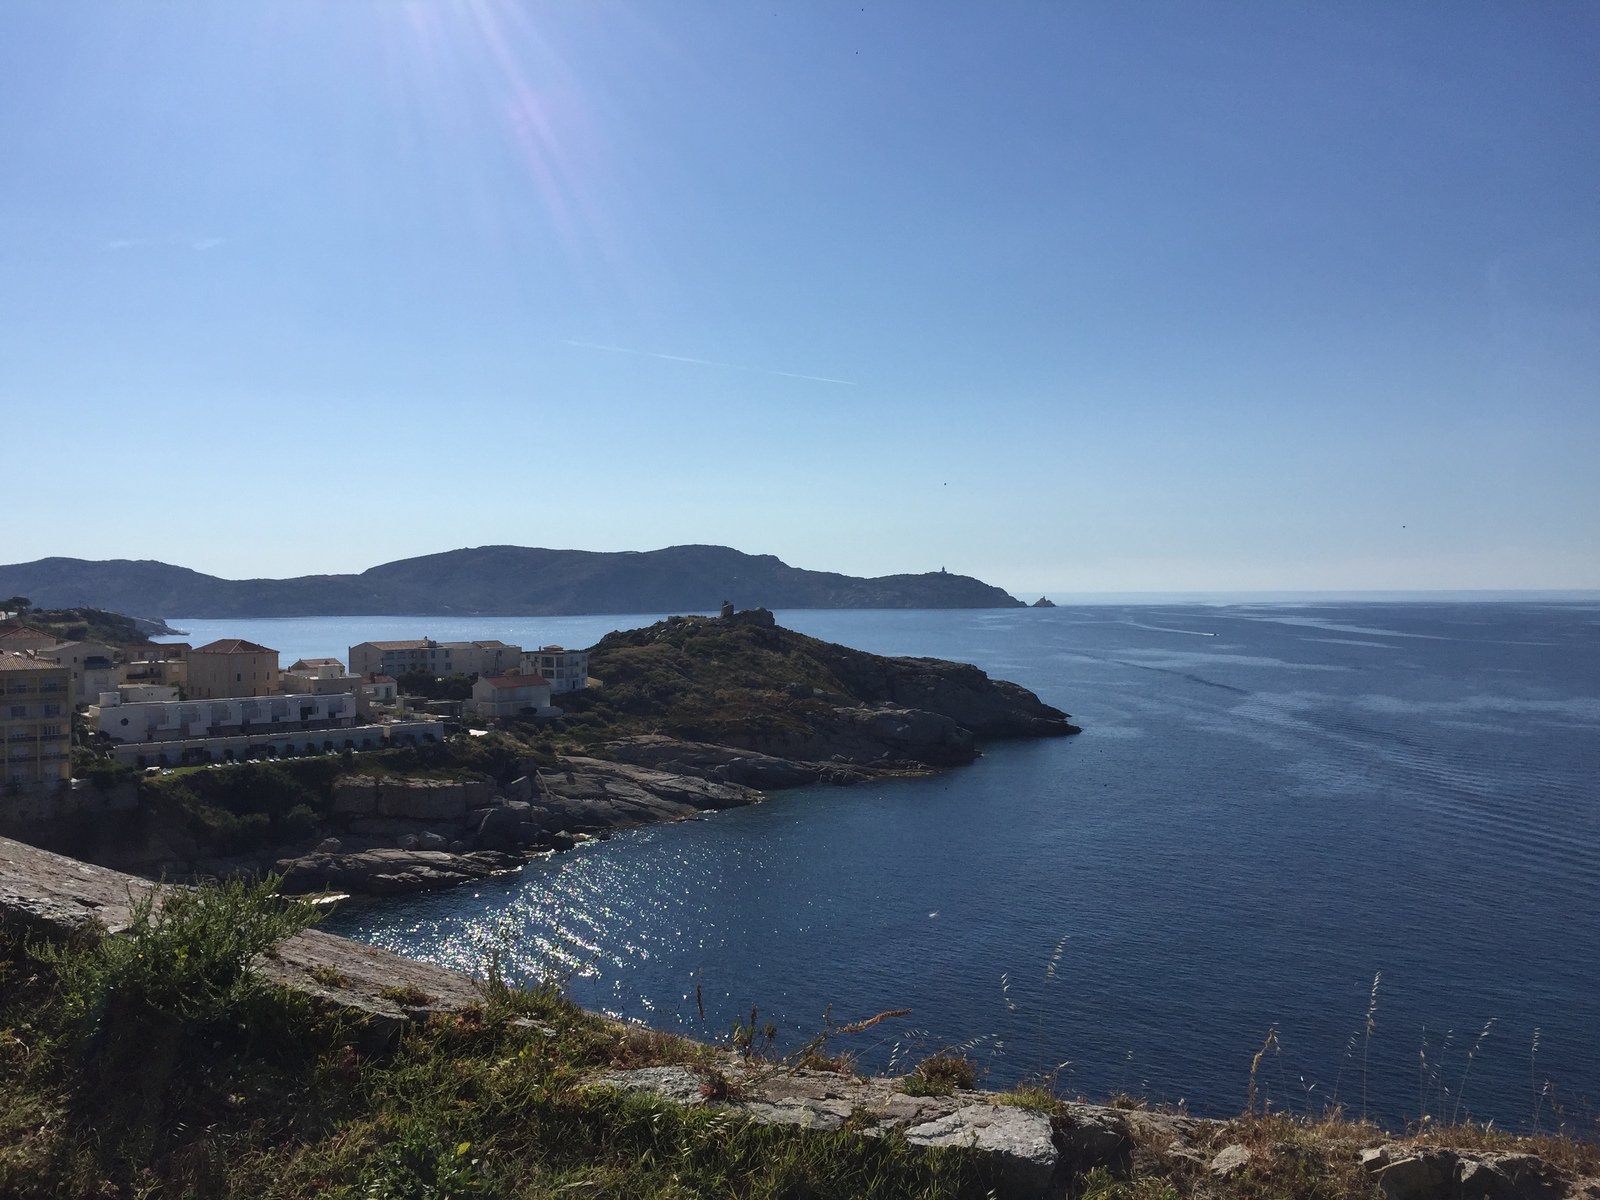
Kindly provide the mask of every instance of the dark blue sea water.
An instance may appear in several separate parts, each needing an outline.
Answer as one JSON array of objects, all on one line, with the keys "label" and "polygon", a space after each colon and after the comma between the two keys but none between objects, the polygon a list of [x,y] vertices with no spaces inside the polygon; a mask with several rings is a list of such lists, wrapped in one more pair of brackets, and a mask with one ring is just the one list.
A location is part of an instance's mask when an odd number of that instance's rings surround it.
[{"label": "dark blue sea water", "polygon": [[[990,746],[978,764],[928,779],[780,793],[756,807],[632,833],[541,862],[497,884],[344,909],[330,927],[411,955],[471,968],[498,946],[520,972],[569,971],[579,1003],[705,1037],[722,1033],[754,1004],[789,1046],[820,1030],[827,1008],[841,1022],[900,1007],[913,1011],[846,1042],[874,1069],[944,1045],[967,1045],[997,1084],[1056,1069],[1062,1087],[1097,1097],[1124,1090],[1218,1114],[1243,1108],[1251,1058],[1276,1029],[1257,1082],[1276,1106],[1317,1111],[1334,1101],[1392,1122],[1471,1117],[1513,1127],[1593,1120],[1600,1093],[1600,605],[1480,603],[1092,607],[1018,611],[784,613],[783,624],[867,650],[970,660],[1072,712],[1085,731],[1074,739]],[[272,622],[296,653],[343,651],[371,622]],[[481,622],[481,628],[582,644],[625,618],[569,618],[562,622]]]}]

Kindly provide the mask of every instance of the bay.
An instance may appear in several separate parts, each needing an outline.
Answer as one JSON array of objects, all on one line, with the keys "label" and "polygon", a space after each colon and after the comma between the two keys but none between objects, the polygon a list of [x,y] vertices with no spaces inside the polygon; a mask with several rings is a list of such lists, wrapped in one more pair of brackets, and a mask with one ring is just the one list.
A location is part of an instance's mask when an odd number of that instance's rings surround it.
[{"label": "bay", "polygon": [[[1275,1031],[1256,1081],[1276,1106],[1316,1112],[1333,1103],[1390,1122],[1471,1117],[1514,1128],[1593,1122],[1600,1077],[1600,606],[1585,602],[1114,605],[946,612],[780,612],[781,624],[865,650],[969,660],[1073,713],[1085,732],[1070,740],[992,745],[973,766],[922,779],[776,793],[760,806],[628,833],[542,861],[491,885],[346,907],[326,927],[406,954],[475,970],[497,951],[515,975],[564,974],[578,1003],[703,1038],[722,1035],[754,1005],[784,1049],[816,1035],[828,1010],[839,1023],[902,1007],[912,1012],[837,1043],[869,1069],[894,1069],[940,1046],[965,1046],[996,1086],[1051,1072],[1062,1089],[1100,1097],[1121,1091],[1220,1115],[1243,1109],[1252,1057]],[[649,622],[644,615],[516,619],[348,618],[183,623],[195,642],[223,634],[265,641],[291,657],[337,654],[366,638],[422,635],[586,646],[606,631]]]}]

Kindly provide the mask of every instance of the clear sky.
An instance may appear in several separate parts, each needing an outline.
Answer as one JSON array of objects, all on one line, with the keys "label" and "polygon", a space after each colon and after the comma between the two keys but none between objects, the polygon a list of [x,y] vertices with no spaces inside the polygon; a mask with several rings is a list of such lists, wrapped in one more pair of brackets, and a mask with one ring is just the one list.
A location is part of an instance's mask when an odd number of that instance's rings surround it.
[{"label": "clear sky", "polygon": [[0,26],[0,562],[54,555],[158,558],[233,577],[345,570],[457,546],[502,543],[612,550],[706,541],[860,575],[950,568],[1020,591],[1600,587],[1600,8],[1591,3],[694,3],[300,0],[92,4],[7,0]]}]

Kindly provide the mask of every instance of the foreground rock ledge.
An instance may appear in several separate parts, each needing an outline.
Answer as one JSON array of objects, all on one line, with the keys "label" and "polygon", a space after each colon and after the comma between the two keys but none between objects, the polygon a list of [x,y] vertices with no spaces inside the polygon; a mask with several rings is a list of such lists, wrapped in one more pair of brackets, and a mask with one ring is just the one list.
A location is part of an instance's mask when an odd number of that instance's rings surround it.
[{"label": "foreground rock ledge", "polygon": [[[968,1148],[994,1157],[1004,1197],[1062,1197],[1083,1174],[1098,1168],[1122,1175],[1141,1162],[1158,1163],[1162,1172],[1222,1180],[1253,1169],[1260,1153],[1233,1143],[1212,1154],[1202,1149],[1230,1135],[1232,1123],[1072,1102],[1047,1111],[1007,1104],[995,1093],[968,1090],[934,1098],[906,1095],[897,1080],[788,1068],[724,1053],[713,1056],[721,1088],[710,1088],[711,1070],[672,1065],[602,1072],[590,1084],[646,1093],[683,1105],[717,1104],[755,1121],[828,1131],[851,1127],[873,1137],[898,1129],[914,1145]],[[409,1022],[482,1003],[481,985],[469,976],[310,929],[287,939],[261,968],[273,981],[363,1015],[371,1038],[387,1043]],[[1600,1200],[1600,1178],[1575,1177],[1530,1154],[1511,1154],[1396,1143],[1371,1148],[1349,1141],[1327,1147],[1361,1166],[1367,1195],[1384,1200]],[[56,937],[73,937],[125,928],[132,901],[153,886],[149,881],[0,837],[0,925]],[[402,988],[426,996],[426,1002],[404,1006],[389,997]],[[1299,1154],[1300,1147],[1272,1146],[1265,1153]]]},{"label": "foreground rock ledge", "polygon": [[[910,1143],[930,1147],[967,1147],[995,1156],[1006,1195],[1033,1197],[1056,1194],[1072,1179],[1098,1167],[1125,1172],[1133,1160],[1133,1118],[1167,1119],[1155,1114],[1135,1114],[1089,1104],[1068,1104],[1064,1116],[1003,1104],[995,1093],[965,1090],[938,1097],[911,1096],[899,1091],[899,1080],[855,1077],[831,1072],[790,1068],[729,1057],[717,1067],[728,1085],[729,1098],[714,1101],[759,1122],[835,1131],[847,1124],[872,1137],[899,1129]],[[707,1076],[683,1067],[671,1066],[606,1072],[595,1082],[628,1090],[646,1091],[688,1106],[709,1103],[704,1088]]]}]

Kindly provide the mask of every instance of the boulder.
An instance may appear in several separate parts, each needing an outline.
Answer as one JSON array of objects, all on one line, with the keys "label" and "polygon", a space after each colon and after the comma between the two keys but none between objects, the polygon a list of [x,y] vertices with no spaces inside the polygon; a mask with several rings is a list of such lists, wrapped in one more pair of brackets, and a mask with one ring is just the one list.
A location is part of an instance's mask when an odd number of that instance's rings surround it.
[{"label": "boulder", "polygon": [[1050,1185],[1061,1157],[1049,1115],[1021,1108],[982,1103],[965,1105],[946,1115],[905,1130],[906,1140],[912,1144],[933,1147],[966,1146],[994,1156],[1000,1169],[1003,1194],[1041,1195]]},{"label": "boulder", "polygon": [[1064,1170],[1074,1177],[1100,1167],[1117,1172],[1126,1171],[1131,1164],[1134,1141],[1127,1116],[1118,1110],[1102,1106],[1073,1103],[1068,1105],[1068,1115],[1057,1123],[1056,1140],[1061,1152]]},{"label": "boulder", "polygon": [[1560,1172],[1542,1159],[1532,1154],[1490,1154],[1480,1157],[1463,1155],[1457,1170],[1457,1193],[1461,1200],[1553,1200],[1564,1195],[1574,1197],[1582,1193],[1579,1189],[1567,1186]]},{"label": "boulder", "polygon": [[1509,1175],[1492,1164],[1479,1160],[1464,1160],[1459,1164],[1457,1172],[1457,1195],[1460,1200],[1516,1200],[1518,1192]]},{"label": "boulder", "polygon": [[1452,1151],[1401,1147],[1386,1147],[1379,1151],[1362,1155],[1362,1163],[1376,1178],[1388,1200],[1449,1200],[1456,1180],[1457,1157]]},{"label": "boulder", "polygon": [[522,802],[513,802],[504,806],[487,810],[477,830],[477,844],[484,849],[504,851],[513,851],[529,843],[534,827],[528,820],[530,806]]},{"label": "boulder", "polygon": [[1241,1144],[1236,1143],[1223,1148],[1211,1161],[1208,1168],[1212,1175],[1225,1178],[1238,1174],[1248,1166],[1252,1157],[1250,1150]]}]

